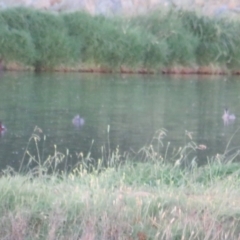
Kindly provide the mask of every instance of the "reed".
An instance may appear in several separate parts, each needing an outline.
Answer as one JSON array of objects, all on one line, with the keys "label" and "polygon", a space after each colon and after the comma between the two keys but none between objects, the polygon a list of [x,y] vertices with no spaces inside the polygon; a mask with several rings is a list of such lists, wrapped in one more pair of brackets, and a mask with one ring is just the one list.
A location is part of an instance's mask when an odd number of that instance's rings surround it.
[{"label": "reed", "polygon": [[7,63],[15,62],[33,67],[37,70],[49,70],[64,67],[73,69],[78,67],[88,69],[101,68],[116,72],[120,69],[138,70],[161,71],[166,67],[187,67],[194,68],[204,66],[216,66],[229,71],[238,70],[240,58],[239,46],[240,40],[240,25],[238,19],[217,18],[201,15],[193,11],[171,8],[164,11],[158,10],[144,14],[125,18],[117,16],[113,17],[93,16],[83,12],[53,14],[25,8],[14,8],[0,11],[0,57]]},{"label": "reed", "polygon": [[[227,150],[221,155],[213,156],[206,165],[199,167],[192,163],[197,161],[193,154],[200,147],[189,138],[185,146],[173,152],[170,145],[165,143],[164,137],[167,132],[163,129],[157,132],[150,143],[145,146],[134,155],[121,153],[119,149],[111,151],[108,144],[103,148],[102,155],[93,166],[90,154],[79,153],[79,162],[71,171],[63,172],[57,170],[56,165],[60,164],[67,159],[67,153],[59,153],[56,148],[52,155],[48,156],[47,160],[42,158],[40,142],[46,140],[37,127],[30,139],[23,160],[36,163],[25,173],[22,165],[19,172],[9,168],[3,171],[0,181],[1,196],[0,201],[0,238],[5,239],[137,239],[220,239],[224,238],[235,239],[239,238],[239,222],[238,218],[240,210],[238,206],[240,174],[237,161],[239,156],[238,150],[234,156],[229,156]],[[30,148],[31,144],[35,146],[35,150]],[[107,165],[102,164],[106,160]],[[47,168],[51,170],[49,175]],[[125,164],[120,164],[123,160]]]},{"label": "reed", "polygon": [[[69,54],[70,52],[68,35],[66,34],[66,30],[64,26],[64,23],[61,18],[49,13],[32,10],[25,8],[14,8],[12,9],[3,10],[0,12],[1,26],[6,30],[1,32],[1,39],[7,39],[4,41],[0,41],[4,44],[0,54],[3,59],[7,61],[18,61],[24,60],[24,63],[33,65],[37,71],[43,68],[48,68],[69,60]],[[5,49],[11,49],[9,56]],[[24,49],[20,49],[22,45]]]}]

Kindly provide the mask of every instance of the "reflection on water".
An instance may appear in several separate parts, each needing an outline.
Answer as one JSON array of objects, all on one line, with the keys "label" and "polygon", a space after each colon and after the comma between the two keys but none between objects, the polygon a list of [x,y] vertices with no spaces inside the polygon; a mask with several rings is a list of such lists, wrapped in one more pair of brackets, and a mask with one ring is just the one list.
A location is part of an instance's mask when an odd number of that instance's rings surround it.
[{"label": "reflection on water", "polygon": [[[54,145],[58,145],[58,151],[66,152],[68,148],[73,157],[80,152],[87,153],[93,140],[92,157],[101,158],[101,147],[107,143],[107,126],[110,126],[110,140],[111,148],[115,149],[118,145],[122,151],[136,151],[148,142],[159,128],[164,128],[168,130],[165,145],[170,141],[170,146],[175,147],[183,146],[187,141],[186,131],[191,132],[193,139],[196,143],[208,147],[203,151],[199,151],[198,155],[199,161],[204,161],[208,155],[223,153],[228,141],[238,127],[238,122],[240,83],[238,77],[214,76],[166,76],[114,75],[108,74],[104,75],[72,73],[63,74],[55,73],[44,73],[40,74],[28,73],[6,73],[0,77],[0,118],[8,130],[0,139],[0,154],[1,168],[9,165],[17,167],[22,158],[24,150],[35,126],[40,127],[46,136],[46,141],[39,146],[42,159],[54,150]],[[236,120],[230,124],[224,125],[222,117],[225,106],[229,106],[232,112],[236,113]],[[236,133],[231,145],[232,149],[238,146],[240,134]]]}]

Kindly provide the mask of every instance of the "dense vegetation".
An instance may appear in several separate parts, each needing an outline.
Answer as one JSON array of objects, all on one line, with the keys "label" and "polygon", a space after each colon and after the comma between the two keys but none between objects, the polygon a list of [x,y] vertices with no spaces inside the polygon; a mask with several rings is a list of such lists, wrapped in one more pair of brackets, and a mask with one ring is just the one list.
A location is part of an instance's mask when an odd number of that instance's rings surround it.
[{"label": "dense vegetation", "polygon": [[20,66],[30,66],[36,70],[51,69],[73,69],[82,70],[91,69],[126,70],[138,70],[165,71],[179,67],[189,67],[196,70],[200,67],[213,67],[218,68],[222,71],[239,70],[240,52],[239,48],[240,42],[240,23],[236,20],[217,18],[199,15],[194,12],[171,9],[166,12],[157,11],[146,14],[125,19],[119,17],[107,18],[103,16],[92,16],[84,12],[64,13],[56,14],[24,8],[14,8],[0,11],[0,56],[7,65],[14,62]]},{"label": "dense vegetation", "polygon": [[36,147],[36,156],[27,147],[22,163],[18,172],[10,168],[3,171],[0,181],[1,196],[0,201],[0,239],[80,239],[84,240],[105,239],[135,239],[139,240],[154,239],[217,239],[238,239],[240,234],[239,227],[239,219],[240,175],[238,159],[239,151],[229,155],[228,150],[209,159],[209,163],[201,167],[197,167],[196,158],[193,154],[197,150],[204,151],[205,146],[197,145],[190,139],[186,146],[176,149],[171,155],[168,149],[163,151],[165,131],[159,131],[150,144],[145,146],[134,155],[120,153],[119,149],[112,151],[106,147],[101,158],[96,161],[89,155],[79,154],[79,163],[70,171],[59,172],[58,165],[66,161],[69,153],[59,153],[56,146],[53,154],[48,156],[47,159],[42,159],[39,147],[40,139],[37,127],[30,140],[29,145],[33,143]]}]

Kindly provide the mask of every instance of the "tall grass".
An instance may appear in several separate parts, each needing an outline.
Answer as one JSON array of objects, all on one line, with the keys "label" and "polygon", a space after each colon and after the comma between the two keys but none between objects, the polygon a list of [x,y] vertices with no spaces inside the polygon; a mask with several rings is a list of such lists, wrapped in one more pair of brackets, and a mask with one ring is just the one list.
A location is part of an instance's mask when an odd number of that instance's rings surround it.
[{"label": "tall grass", "polygon": [[198,64],[202,65],[203,64],[226,64],[226,66],[239,66],[239,51],[237,47],[240,43],[239,32],[239,23],[225,19],[216,19],[208,17],[198,16],[192,12],[187,12],[180,15],[187,29],[191,31],[199,40],[200,38],[200,43],[197,48],[196,55],[197,53]]},{"label": "tall grass", "polygon": [[[4,170],[0,182],[1,195],[0,200],[0,238],[5,239],[98,239],[205,239],[239,239],[239,186],[240,174],[237,161],[239,153],[229,159],[226,151],[221,155],[213,156],[205,166],[199,167],[192,164],[196,159],[193,154],[197,149],[204,151],[204,147],[196,144],[190,139],[185,146],[172,153],[170,146],[165,146],[165,130],[158,131],[151,142],[133,155],[127,155],[118,150],[111,151],[107,145],[96,165],[88,165],[93,161],[89,155],[79,154],[79,163],[69,172],[62,173],[57,171],[56,164],[60,164],[66,160],[68,152],[60,154],[55,148],[54,153],[45,159],[41,158],[40,142],[45,140],[38,127],[30,138],[23,160],[36,163],[26,172],[16,172],[10,169]],[[104,159],[109,163],[106,167],[102,163]],[[35,150],[30,148],[31,144],[35,145]],[[125,164],[118,165],[123,159]],[[50,167],[51,175],[47,174]]]},{"label": "tall grass", "polygon": [[[2,45],[4,43],[6,44],[2,46],[1,54],[4,60],[9,60],[15,61],[23,60],[24,63],[33,65],[38,70],[45,67],[51,67],[63,62],[69,60],[71,49],[69,45],[69,40],[66,31],[64,23],[61,18],[45,12],[34,11],[24,8],[14,8],[1,11],[0,16],[1,25],[6,29],[5,32],[1,32]],[[6,47],[9,49],[13,48],[10,55],[10,59],[7,53],[4,54]],[[21,49],[21,44],[24,48],[20,52],[16,49]],[[21,57],[25,54],[25,58]],[[21,40],[21,34],[23,40]]]},{"label": "tall grass", "polygon": [[[188,31],[181,20],[181,17],[178,16],[176,10],[172,9],[171,11],[166,12],[156,11],[151,14],[137,17],[132,20],[133,25],[137,26],[138,25],[147,30],[146,34],[151,34],[155,39],[155,45],[158,44],[159,45],[159,49],[156,48],[153,52],[153,56],[148,55],[154,58],[154,56],[162,52],[162,57],[163,58],[155,58],[155,63],[164,63],[167,65],[189,65],[196,62],[196,49],[199,42],[198,38],[193,35],[192,32]],[[165,55],[165,60],[163,57]],[[151,43],[154,44],[154,42]]]},{"label": "tall grass", "polygon": [[49,69],[63,65],[64,66],[102,67],[118,71],[122,67],[137,69],[146,69],[158,71],[164,67],[185,66],[202,66],[215,65],[232,70],[239,68],[240,53],[238,48],[240,41],[240,24],[238,20],[208,17],[192,12],[179,9],[169,9],[164,12],[159,10],[142,15],[125,18],[117,17],[108,18],[103,16],[94,16],[81,12],[55,14],[24,8],[14,8],[0,11],[0,57],[6,62],[19,62],[26,65],[32,66],[37,70]]}]

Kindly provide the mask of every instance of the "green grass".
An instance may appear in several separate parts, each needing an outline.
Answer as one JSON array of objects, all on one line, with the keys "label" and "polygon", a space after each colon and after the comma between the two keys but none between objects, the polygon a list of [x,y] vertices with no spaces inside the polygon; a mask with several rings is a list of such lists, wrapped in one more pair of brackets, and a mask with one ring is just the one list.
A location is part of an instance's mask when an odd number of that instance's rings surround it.
[{"label": "green grass", "polygon": [[[27,64],[33,65],[38,70],[44,67],[50,67],[69,60],[69,53],[70,49],[68,45],[68,37],[64,23],[61,18],[45,12],[31,11],[33,10],[22,8],[16,8],[12,9],[8,9],[0,12],[0,21],[7,34],[2,33],[1,39],[6,38],[0,42],[5,45],[1,46],[2,51],[1,54],[3,59],[7,61],[22,61]],[[8,52],[4,52],[7,46],[8,49],[13,48],[8,56]],[[18,35],[22,36],[22,41],[19,41]],[[20,52],[16,50],[23,47]]]},{"label": "green grass", "polygon": [[[58,171],[56,166],[66,160],[68,153],[64,154],[58,152],[57,148],[47,159],[41,159],[41,155],[38,147],[41,140],[38,127],[30,139],[22,162],[36,163],[28,171],[21,165],[19,172],[9,168],[4,171],[0,179],[0,239],[105,239],[211,239],[238,239],[240,232],[239,227],[240,169],[237,161],[239,153],[229,157],[226,150],[222,155],[217,155],[209,159],[209,163],[199,167],[193,164],[195,157],[189,157],[198,149],[204,151],[204,147],[198,146],[190,139],[188,144],[171,154],[170,148],[164,149],[164,140],[165,130],[158,131],[150,144],[145,146],[137,153],[133,155],[121,153],[118,149],[113,151],[107,148],[97,162],[93,165],[89,164],[94,162],[89,155],[79,154],[79,163],[69,172]],[[30,153],[29,145],[33,143],[36,147],[35,156]]]},{"label": "green grass", "polygon": [[200,15],[195,12],[182,10],[170,9],[164,12],[157,10],[144,15],[125,18],[117,17],[108,18],[103,16],[92,16],[84,12],[64,13],[56,14],[24,8],[13,8],[0,11],[0,56],[6,64],[14,62],[33,67],[37,70],[49,70],[63,66],[69,67],[104,68],[117,71],[122,67],[133,69],[144,69],[160,71],[165,67],[177,67],[216,66],[230,70],[239,69],[240,52],[238,47],[240,43],[240,22],[236,19],[216,18]]}]

